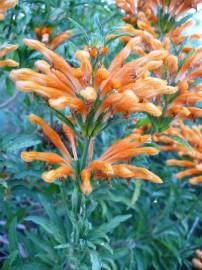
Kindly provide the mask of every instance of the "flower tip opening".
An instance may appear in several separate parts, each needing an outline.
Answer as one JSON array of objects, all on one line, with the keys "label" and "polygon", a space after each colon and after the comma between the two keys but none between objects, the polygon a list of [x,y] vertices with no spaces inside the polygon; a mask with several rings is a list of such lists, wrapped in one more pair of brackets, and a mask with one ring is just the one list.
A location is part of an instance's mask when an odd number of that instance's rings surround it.
[{"label": "flower tip opening", "polygon": [[41,176],[41,177],[45,182],[49,183],[53,183],[55,180],[54,170],[52,170],[48,172],[44,172]]},{"label": "flower tip opening", "polygon": [[38,116],[34,114],[30,114],[28,117],[29,121],[33,124],[38,124],[40,122],[40,118]]},{"label": "flower tip opening", "polygon": [[25,162],[31,162],[34,160],[30,157],[29,152],[24,151],[26,152],[21,152],[21,159]]}]

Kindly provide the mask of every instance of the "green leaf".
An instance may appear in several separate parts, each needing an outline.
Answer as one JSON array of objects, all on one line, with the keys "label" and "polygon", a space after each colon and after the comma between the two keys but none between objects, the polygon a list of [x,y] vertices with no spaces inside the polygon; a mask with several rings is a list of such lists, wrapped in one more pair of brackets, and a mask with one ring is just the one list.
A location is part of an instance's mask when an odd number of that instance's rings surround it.
[{"label": "green leaf", "polygon": [[178,136],[169,134],[162,134],[164,135],[170,138],[171,138],[177,142],[181,144],[189,151],[193,152],[193,148],[192,147],[189,143],[189,142],[182,138]]},{"label": "green leaf", "polygon": [[80,29],[81,33],[82,34],[83,34],[88,45],[89,41],[89,38],[87,32],[86,32],[84,27],[75,20],[74,19],[69,17],[68,19],[76,28]]},{"label": "green leaf", "polygon": [[56,241],[60,243],[64,243],[65,241],[64,237],[63,236],[60,231],[60,230],[56,224],[51,223],[51,221],[43,217],[37,216],[30,216],[25,219],[26,221],[30,221],[38,225],[46,232],[52,236]]},{"label": "green leaf", "polygon": [[129,219],[133,215],[120,215],[114,218],[110,221],[101,225],[100,227],[92,231],[92,239],[95,239],[101,237],[106,236],[106,234],[111,232],[118,226],[123,222]]},{"label": "green leaf", "polygon": [[51,269],[42,264],[34,262],[31,263],[24,264],[20,264],[14,267],[12,267],[8,270],[47,270]]},{"label": "green leaf", "polygon": [[12,96],[13,95],[14,85],[12,81],[7,77],[6,78],[5,82],[6,88],[6,90],[9,96]]},{"label": "green leaf", "polygon": [[72,123],[64,114],[59,111],[55,109],[51,109],[54,113],[57,118],[66,124],[72,129],[75,131],[74,125]]},{"label": "green leaf", "polygon": [[4,151],[8,153],[15,153],[22,149],[25,149],[29,147],[34,146],[41,143],[40,139],[36,136],[27,134],[28,135],[20,135],[16,137],[16,135],[14,136],[10,136],[2,141],[1,145],[0,146],[2,149]]},{"label": "green leaf", "polygon": [[15,250],[11,252],[4,263],[2,267],[2,270],[10,270],[12,265],[15,261],[18,255],[18,250]]},{"label": "green leaf", "polygon": [[101,262],[97,252],[95,251],[90,251],[90,258],[92,266],[92,270],[100,270],[102,265],[101,266]]},{"label": "green leaf", "polygon": [[11,223],[9,227],[9,232],[8,236],[9,244],[9,251],[12,252],[13,250],[17,250],[18,248],[18,244],[16,231],[17,223],[17,217],[14,217],[14,218]]}]

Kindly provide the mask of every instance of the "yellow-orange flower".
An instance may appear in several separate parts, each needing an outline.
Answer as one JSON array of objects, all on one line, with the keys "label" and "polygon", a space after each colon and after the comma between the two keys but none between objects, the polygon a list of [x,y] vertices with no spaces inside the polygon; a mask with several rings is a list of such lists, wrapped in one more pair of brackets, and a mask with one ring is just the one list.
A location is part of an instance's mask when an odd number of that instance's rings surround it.
[{"label": "yellow-orange flower", "polygon": [[4,19],[4,14],[10,9],[14,7],[18,4],[18,0],[1,0],[0,3],[0,21]]},{"label": "yellow-orange flower", "polygon": [[141,43],[141,39],[138,37],[131,40],[113,59],[108,69],[103,66],[93,72],[93,68],[92,59],[89,52],[85,50],[78,50],[75,55],[81,66],[77,68],[73,67],[60,56],[48,48],[41,42],[29,39],[25,39],[25,44],[31,48],[39,51],[46,57],[51,64],[43,60],[36,61],[37,72],[30,69],[21,69],[11,72],[11,78],[16,81],[17,88],[26,92],[35,92],[45,97],[53,108],[62,109],[69,106],[72,110],[81,114],[85,118],[98,98],[100,101],[100,106],[96,113],[95,121],[103,111],[109,110],[109,115],[120,112],[126,115],[136,112],[146,112],[157,117],[161,115],[161,109],[160,105],[156,106],[154,102],[159,96],[171,94],[177,92],[177,87],[168,86],[165,80],[153,78],[150,74],[162,65],[164,60],[167,56],[167,50],[155,50],[136,59],[126,63],[125,61],[136,49]]},{"label": "yellow-orange flower", "polygon": [[[59,165],[59,167],[43,173],[42,175],[42,179],[49,183],[55,182],[54,181],[59,178],[66,178],[70,176],[74,178],[74,173],[71,162],[72,162],[72,157],[68,150],[62,141],[60,137],[57,132],[52,129],[44,120],[37,116],[32,114],[29,117],[30,122],[40,126],[44,133],[58,150],[61,154],[61,156],[53,152],[34,152],[36,151],[22,152],[21,155],[22,159],[26,162],[31,162],[37,160],[46,162],[48,164],[54,164]],[[73,148],[73,154],[75,158],[76,144],[74,136],[68,127],[67,128],[64,123],[63,127],[66,135],[70,143]]]},{"label": "yellow-orange flower", "polygon": [[165,1],[143,0],[116,0],[117,6],[122,9],[128,14],[127,17],[124,17],[124,21],[133,25],[140,29],[149,33],[154,37],[158,37],[160,33],[170,37],[175,44],[178,45],[186,38],[186,35],[183,35],[183,31],[193,23],[192,20],[181,20],[184,18],[188,11],[192,10],[197,8],[197,4],[202,3],[202,0],[192,0],[188,1],[178,0]]},{"label": "yellow-orange flower", "polygon": [[[158,134],[153,137],[156,142],[165,143],[161,147],[162,150],[168,151],[172,151],[177,152],[179,156],[183,158],[182,160],[175,160],[177,159],[167,160],[167,164],[171,166],[177,166],[187,168],[179,173],[175,176],[180,179],[186,176],[191,177],[189,181],[192,184],[196,184],[202,182],[202,126],[200,125],[196,126],[195,124],[191,129],[189,126],[185,125],[181,122],[174,125],[163,134]],[[176,136],[188,142],[191,147],[189,147],[177,140],[173,137]],[[170,136],[171,137],[167,137],[167,135]]]},{"label": "yellow-orange flower", "polygon": [[[162,183],[161,179],[150,171],[144,168],[132,166],[126,163],[132,158],[141,155],[154,155],[158,154],[158,150],[152,147],[145,147],[141,145],[145,143],[149,140],[150,136],[134,134],[116,142],[110,146],[100,158],[89,163],[87,167],[83,170],[81,174],[82,182],[82,191],[86,194],[91,193],[92,189],[91,182],[92,174],[94,173],[94,179],[103,179],[122,178],[128,180],[133,178],[136,179],[141,179],[150,181],[154,183]],[[122,164],[119,162],[126,162]]]},{"label": "yellow-orange flower", "polygon": [[58,49],[56,48],[63,43],[68,39],[71,37],[72,31],[70,30],[68,30],[59,34],[55,36],[53,36],[53,28],[51,27],[47,27],[45,26],[41,28],[37,27],[35,27],[34,31],[39,41],[43,42],[46,46],[52,50]]},{"label": "yellow-orange flower", "polygon": [[[105,178],[110,179],[117,177],[129,180],[133,178],[147,180],[154,183],[162,183],[162,180],[157,176],[145,168],[132,166],[128,164],[129,160],[133,157],[141,155],[156,155],[159,151],[152,147],[142,145],[150,140],[150,136],[137,134],[133,134],[112,144],[98,160],[91,161],[87,158],[86,160],[89,160],[87,167],[80,172],[81,181],[82,179],[81,190],[86,194],[91,193],[92,189],[91,181],[92,177],[92,173],[94,173],[94,180],[97,180]],[[72,148],[72,155],[69,151],[57,132],[50,127],[43,119],[38,116],[31,114],[29,117],[30,122],[39,126],[52,143],[57,149],[61,155],[54,152],[42,152],[30,151],[22,152],[21,155],[22,159],[26,162],[41,161],[45,162],[50,165],[57,165],[58,167],[45,172],[41,175],[42,179],[48,183],[52,183],[58,179],[65,179],[69,177],[74,180],[78,179],[73,166],[73,160],[78,160],[77,152],[76,137],[73,131],[70,127],[63,123],[63,130],[66,137]],[[91,147],[89,147],[89,152],[85,153],[90,157],[93,153]],[[123,161],[123,165],[119,163]]]},{"label": "yellow-orange flower", "polygon": [[8,45],[8,46],[0,48],[0,68],[3,67],[14,67],[18,66],[18,63],[15,61],[10,59],[6,59],[2,60],[3,57],[10,53],[14,51],[18,48],[18,45]]},{"label": "yellow-orange flower", "polygon": [[[133,36],[142,40],[141,47],[135,48],[137,54],[141,56],[147,51],[165,51],[167,52],[167,56],[162,60],[164,64],[161,64],[157,61],[150,62],[150,65],[156,66],[153,72],[157,78],[165,78],[169,84],[179,89],[179,91],[169,99],[166,101],[161,99],[155,100],[159,103],[163,103],[167,106],[164,106],[164,115],[173,116],[177,116],[182,119],[194,119],[202,116],[202,109],[197,107],[197,103],[201,101],[201,83],[195,79],[202,77],[202,70],[201,66],[202,58],[202,51],[201,47],[195,49],[190,46],[189,47],[181,45],[181,49],[179,46],[179,51],[177,55],[173,55],[173,46],[170,38],[165,38],[162,42],[145,31],[137,29],[130,25],[126,25],[122,27],[121,31],[126,32],[130,32]],[[167,87],[168,93],[172,94],[173,88]],[[146,77],[143,84],[146,85],[147,79]],[[149,89],[151,94],[156,92]],[[155,83],[154,77],[152,80]]]}]

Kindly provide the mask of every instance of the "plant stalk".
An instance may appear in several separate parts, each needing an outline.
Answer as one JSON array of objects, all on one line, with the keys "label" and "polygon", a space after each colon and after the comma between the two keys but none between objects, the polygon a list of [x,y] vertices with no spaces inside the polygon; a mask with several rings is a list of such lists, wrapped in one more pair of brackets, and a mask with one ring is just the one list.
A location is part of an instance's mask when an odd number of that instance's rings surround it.
[{"label": "plant stalk", "polygon": [[141,180],[137,180],[136,183],[135,189],[131,200],[131,203],[134,204],[137,202],[141,192],[141,187],[142,183]]}]

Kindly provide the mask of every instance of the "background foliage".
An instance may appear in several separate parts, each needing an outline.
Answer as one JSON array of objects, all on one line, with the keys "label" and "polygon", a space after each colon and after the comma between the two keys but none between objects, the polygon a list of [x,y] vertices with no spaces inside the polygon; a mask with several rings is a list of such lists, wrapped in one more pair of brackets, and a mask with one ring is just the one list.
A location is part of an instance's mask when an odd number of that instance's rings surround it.
[{"label": "background foliage", "polygon": [[[57,128],[57,122],[42,101],[36,97],[17,92],[8,77],[9,68],[0,71],[1,80],[0,88],[1,92],[0,99],[0,236],[0,264],[2,270],[11,270],[82,269],[143,270],[148,269],[165,270],[172,270],[192,269],[191,260],[195,249],[202,246],[201,234],[202,230],[202,191],[200,186],[194,187],[189,186],[186,181],[180,182],[175,179],[172,171],[165,166],[165,161],[168,157],[168,153],[162,153],[154,158],[139,158],[133,161],[136,164],[140,163],[155,172],[164,180],[164,184],[159,186],[137,182],[127,188],[127,183],[114,180],[112,187],[107,183],[103,186],[97,185],[91,196],[79,198],[69,182],[63,187],[60,182],[48,185],[40,180],[40,175],[43,170],[42,164],[36,162],[30,165],[24,164],[20,159],[20,151],[27,149],[48,149],[52,147],[48,141],[27,122],[27,115],[31,112],[36,112],[51,122],[53,126]],[[74,63],[74,52],[88,42],[92,45],[102,41],[105,35],[121,24],[121,14],[114,4],[104,1],[48,0],[44,1],[32,0],[21,0],[19,5],[8,12],[4,21],[0,23],[0,44],[8,43],[19,44],[19,49],[12,54],[12,58],[19,62],[21,67],[32,67],[35,60],[40,58],[39,54],[28,49],[23,44],[23,37],[35,37],[34,28],[46,25],[54,27],[55,34],[73,28],[73,37],[58,48],[57,52]],[[103,144],[106,148],[117,138],[117,134],[122,137],[121,123],[117,123],[97,139],[98,153],[103,151]],[[111,55],[115,54],[123,45],[117,40],[110,44]]]}]

